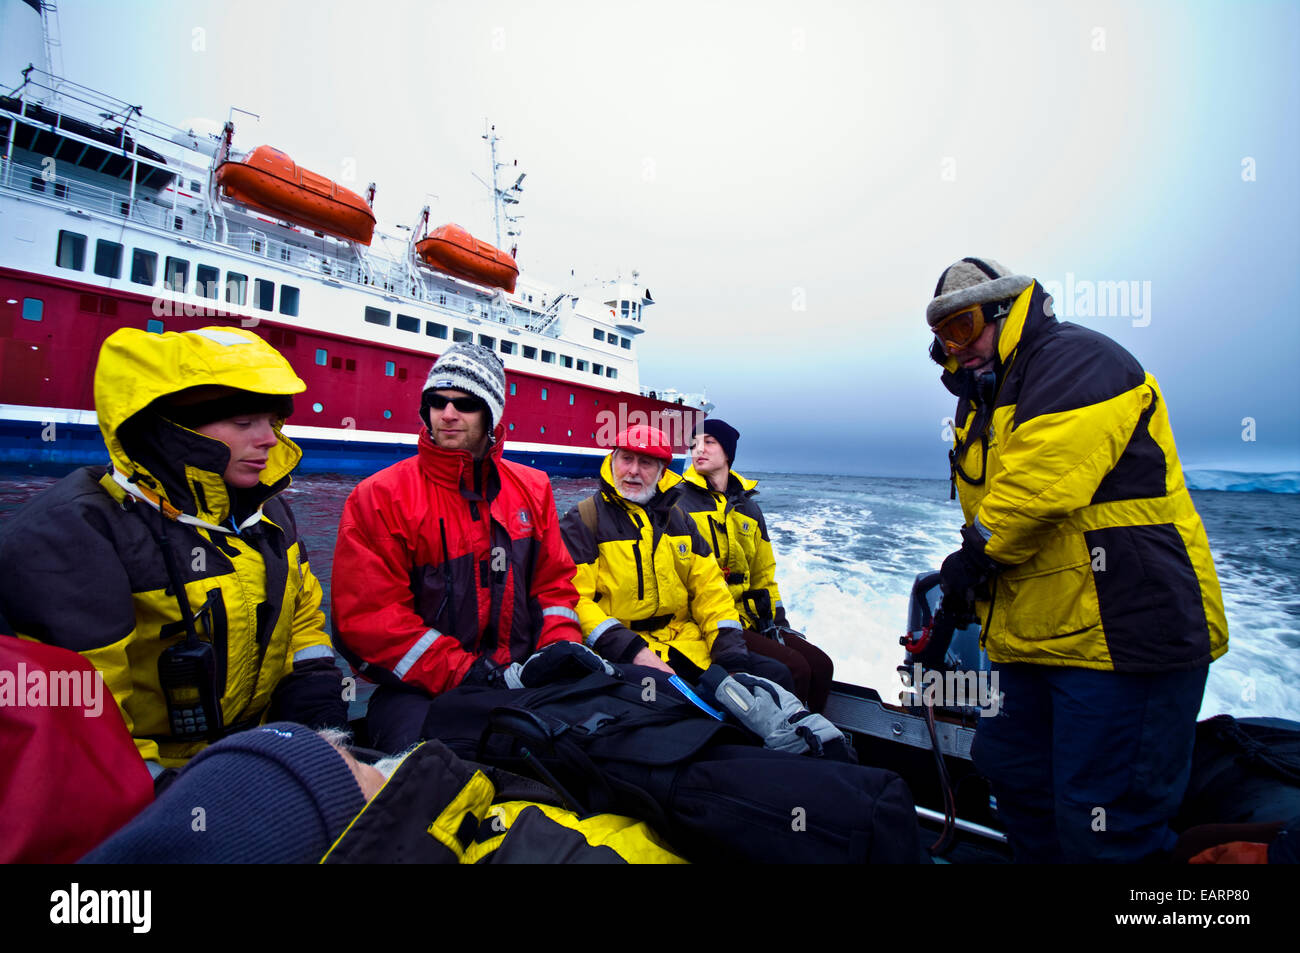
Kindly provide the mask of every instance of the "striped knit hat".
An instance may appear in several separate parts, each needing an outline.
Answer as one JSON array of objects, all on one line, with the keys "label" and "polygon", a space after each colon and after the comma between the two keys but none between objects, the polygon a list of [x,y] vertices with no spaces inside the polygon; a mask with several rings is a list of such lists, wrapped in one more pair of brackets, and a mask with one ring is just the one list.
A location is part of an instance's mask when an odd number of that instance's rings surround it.
[{"label": "striped knit hat", "polygon": [[421,420],[427,426],[428,398],[432,391],[444,389],[457,389],[477,397],[485,403],[489,414],[488,433],[492,433],[503,414],[505,397],[505,374],[503,362],[491,349],[470,343],[457,343],[441,355],[431,369],[422,393]]},{"label": "striped knit hat", "polygon": [[943,318],[974,304],[992,302],[1014,297],[1034,282],[1030,277],[1012,274],[1009,269],[992,259],[967,257],[948,267],[940,276],[926,314],[928,324],[932,327]]}]

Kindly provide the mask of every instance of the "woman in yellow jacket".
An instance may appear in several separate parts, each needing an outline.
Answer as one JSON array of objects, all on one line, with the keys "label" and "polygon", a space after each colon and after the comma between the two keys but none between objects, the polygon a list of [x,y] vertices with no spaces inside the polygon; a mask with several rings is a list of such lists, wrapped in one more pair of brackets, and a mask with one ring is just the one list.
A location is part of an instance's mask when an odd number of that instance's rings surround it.
[{"label": "woman in yellow jacket", "polygon": [[182,766],[209,743],[236,731],[280,718],[320,727],[344,726],[348,717],[342,682],[320,608],[322,591],[310,568],[289,508],[281,497],[302,451],[279,431],[296,394],[306,389],[285,358],[250,330],[211,327],[183,333],[156,334],[125,327],[108,336],[100,352],[94,383],[95,406],[111,465],[81,468],[32,500],[0,529],[0,631],[77,651],[102,675],[151,774]]},{"label": "woman in yellow jacket", "polygon": [[763,515],[755,499],[756,483],[731,470],[740,433],[721,419],[707,419],[692,445],[693,466],[684,471],[675,505],[693,518],[705,542],[709,542],[745,630],[745,640],[750,652],[778,660],[791,670],[797,695],[815,712],[823,712],[833,676],[833,662],[825,653],[790,628],[775,577],[775,560]]}]

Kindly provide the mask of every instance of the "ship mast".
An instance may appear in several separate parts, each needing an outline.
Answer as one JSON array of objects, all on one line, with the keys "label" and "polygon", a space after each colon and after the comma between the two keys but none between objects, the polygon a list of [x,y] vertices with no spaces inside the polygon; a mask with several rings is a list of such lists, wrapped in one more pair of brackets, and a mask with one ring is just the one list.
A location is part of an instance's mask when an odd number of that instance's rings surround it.
[{"label": "ship mast", "polygon": [[[492,181],[490,187],[493,194],[494,208],[495,244],[497,248],[502,248],[502,220],[506,223],[506,237],[514,239],[521,233],[519,222],[523,216],[510,214],[506,209],[506,205],[518,205],[525,173],[520,173],[514,183],[506,189],[500,186],[499,170],[507,166],[497,161],[497,144],[500,138],[495,134],[495,125],[489,125],[482,138],[489,143]],[[510,251],[511,256],[517,258],[517,242],[512,241]],[[518,164],[516,158],[512,164],[516,169]]]}]

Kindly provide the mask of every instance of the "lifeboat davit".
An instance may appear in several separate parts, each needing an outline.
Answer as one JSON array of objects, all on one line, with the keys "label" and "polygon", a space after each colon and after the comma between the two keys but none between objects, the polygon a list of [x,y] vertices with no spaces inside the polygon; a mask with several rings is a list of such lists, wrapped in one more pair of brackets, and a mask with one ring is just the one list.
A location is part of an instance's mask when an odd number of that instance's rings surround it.
[{"label": "lifeboat davit", "polygon": [[518,265],[510,255],[491,245],[475,238],[463,228],[455,224],[447,224],[436,229],[416,244],[416,252],[421,260],[433,268],[459,278],[490,287],[499,287],[510,293],[514,292],[519,271]]},{"label": "lifeboat davit", "polygon": [[243,161],[227,160],[219,165],[215,176],[227,195],[246,205],[309,228],[367,245],[371,243],[376,220],[373,211],[361,196],[320,175],[297,166],[288,155],[268,145],[256,147]]}]

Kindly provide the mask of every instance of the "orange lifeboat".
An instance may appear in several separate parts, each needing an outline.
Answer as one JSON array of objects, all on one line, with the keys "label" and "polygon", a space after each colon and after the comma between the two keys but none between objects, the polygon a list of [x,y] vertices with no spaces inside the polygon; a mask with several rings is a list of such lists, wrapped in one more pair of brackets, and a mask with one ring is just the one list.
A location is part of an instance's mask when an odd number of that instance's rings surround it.
[{"label": "orange lifeboat", "polygon": [[243,161],[227,160],[219,165],[216,176],[226,195],[248,206],[312,229],[368,245],[372,240],[376,221],[373,211],[361,196],[322,176],[297,166],[288,155],[268,145],[262,145],[253,150]]},{"label": "orange lifeboat", "polygon": [[490,287],[499,287],[510,293],[514,292],[519,271],[518,265],[510,255],[487,243],[476,239],[458,224],[447,224],[436,229],[416,244],[416,253],[422,261],[433,268],[459,278]]}]

